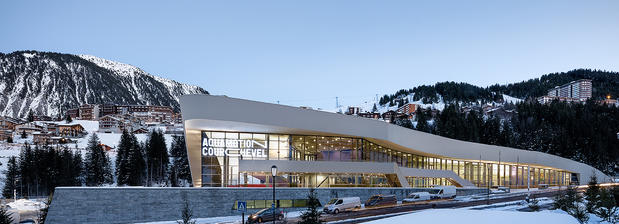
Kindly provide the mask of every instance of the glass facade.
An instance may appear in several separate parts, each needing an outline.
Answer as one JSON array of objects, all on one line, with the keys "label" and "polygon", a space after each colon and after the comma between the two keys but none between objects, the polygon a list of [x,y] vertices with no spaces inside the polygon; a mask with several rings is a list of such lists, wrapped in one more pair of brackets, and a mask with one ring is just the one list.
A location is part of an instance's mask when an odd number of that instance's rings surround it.
[{"label": "glass facade", "polygon": [[[202,131],[202,186],[215,187],[259,187],[270,186],[274,183],[278,187],[398,187],[397,177],[392,174],[357,174],[353,173],[339,174],[305,173],[282,173],[273,180],[270,173],[243,172],[239,171],[239,160],[286,160],[309,161],[383,162],[392,162],[401,167],[442,170],[450,170],[479,187],[488,187],[507,186],[513,188],[527,188],[527,177],[531,180],[530,184],[532,188],[539,184],[558,185],[569,185],[571,177],[569,172],[544,167],[530,166],[525,164],[462,160],[451,158],[429,157],[400,151],[382,146],[366,139],[349,137],[303,135],[289,135],[281,134]],[[430,187],[434,185],[453,185],[452,181],[447,178],[406,177],[411,187]]]}]

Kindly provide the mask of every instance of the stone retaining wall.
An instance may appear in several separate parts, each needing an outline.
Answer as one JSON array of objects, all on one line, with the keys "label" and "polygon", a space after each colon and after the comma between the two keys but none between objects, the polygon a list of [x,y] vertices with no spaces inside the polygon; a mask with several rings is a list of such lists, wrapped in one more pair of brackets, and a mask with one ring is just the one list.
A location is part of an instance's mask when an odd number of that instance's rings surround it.
[{"label": "stone retaining wall", "polygon": [[[81,187],[58,187],[55,191],[52,203],[48,211],[47,223],[127,223],[161,221],[167,221],[180,219],[183,202],[183,196],[187,198],[193,210],[194,217],[207,217],[241,215],[231,209],[236,200],[268,200],[272,198],[272,188],[167,188],[129,187],[107,188]],[[371,195],[380,194],[394,194],[400,200],[410,193],[427,190],[423,188],[320,188],[315,190],[322,204],[324,204],[331,198],[358,196],[363,201],[367,200]],[[276,192],[276,199],[306,199],[309,189],[305,188],[278,188]],[[486,193],[486,189],[475,188],[457,189],[457,196]],[[248,209],[249,213],[257,209]]]}]

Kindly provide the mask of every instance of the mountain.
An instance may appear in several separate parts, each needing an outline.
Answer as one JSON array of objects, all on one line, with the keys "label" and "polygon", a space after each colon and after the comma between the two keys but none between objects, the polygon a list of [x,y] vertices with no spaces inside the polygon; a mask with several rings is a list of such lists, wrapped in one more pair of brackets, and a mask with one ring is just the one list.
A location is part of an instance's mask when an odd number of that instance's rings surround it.
[{"label": "mountain", "polygon": [[0,53],[0,116],[25,117],[31,109],[34,114],[53,116],[63,115],[67,109],[74,108],[82,104],[96,104],[107,103],[153,105],[172,106],[174,110],[179,111],[179,96],[187,94],[208,94],[208,92],[200,87],[185,84],[151,75],[137,67],[88,55],[77,55],[49,52],[27,51],[19,51],[7,54]]}]

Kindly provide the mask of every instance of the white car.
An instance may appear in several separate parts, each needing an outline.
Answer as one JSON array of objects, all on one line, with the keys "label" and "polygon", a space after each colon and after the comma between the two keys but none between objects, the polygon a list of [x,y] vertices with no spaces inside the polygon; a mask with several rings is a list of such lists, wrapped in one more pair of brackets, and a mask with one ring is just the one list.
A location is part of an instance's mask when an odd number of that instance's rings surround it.
[{"label": "white car", "polygon": [[360,198],[358,197],[347,197],[345,198],[335,198],[331,199],[323,209],[323,212],[336,214],[340,212],[345,211],[350,209],[359,208],[361,207]]},{"label": "white car", "polygon": [[431,196],[429,192],[415,192],[417,193],[412,193],[402,200],[402,202],[411,202],[422,201],[431,200]]}]

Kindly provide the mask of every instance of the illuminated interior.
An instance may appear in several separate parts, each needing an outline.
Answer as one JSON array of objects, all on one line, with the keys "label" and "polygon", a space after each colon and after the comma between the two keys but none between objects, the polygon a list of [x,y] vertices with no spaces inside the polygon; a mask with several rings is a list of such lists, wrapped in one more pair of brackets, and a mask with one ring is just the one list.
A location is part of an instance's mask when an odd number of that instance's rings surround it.
[{"label": "illuminated interior", "polygon": [[[281,173],[273,180],[269,172],[245,172],[238,169],[241,160],[272,160],[317,161],[370,162],[394,163],[400,167],[437,170],[449,170],[478,187],[492,187],[505,186],[513,188],[526,188],[528,183],[527,178],[530,178],[530,187],[537,187],[540,183],[551,186],[568,185],[575,176],[565,170],[520,163],[508,163],[497,161],[475,161],[435,156],[419,155],[386,147],[367,139],[355,137],[304,135],[210,131],[202,131],[201,182],[203,187],[266,187],[274,184],[278,187],[400,187],[394,174],[365,173]],[[407,176],[406,179],[411,187],[431,187],[435,185],[450,185],[453,183],[447,178],[415,176]]]}]

